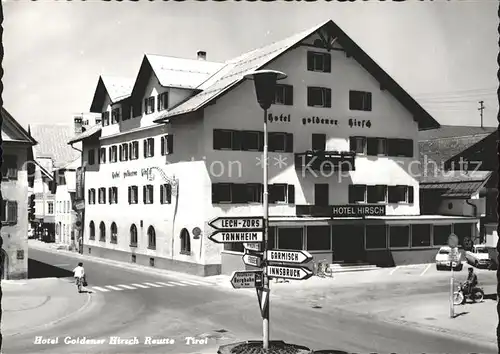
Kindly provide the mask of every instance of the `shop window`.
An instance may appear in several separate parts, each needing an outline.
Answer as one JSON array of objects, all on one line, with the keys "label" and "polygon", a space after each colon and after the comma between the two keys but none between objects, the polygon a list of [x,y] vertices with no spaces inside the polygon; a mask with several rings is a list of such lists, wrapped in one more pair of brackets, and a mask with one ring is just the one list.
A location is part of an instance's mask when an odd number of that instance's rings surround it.
[{"label": "shop window", "polygon": [[453,230],[454,234],[456,234],[459,240],[459,245],[464,248],[464,239],[467,238],[472,238],[472,226],[475,224],[467,223],[457,223],[453,225]]},{"label": "shop window", "polygon": [[295,250],[303,250],[303,227],[298,227],[296,228],[280,228],[278,232],[278,249]]},{"label": "shop window", "polygon": [[414,224],[410,227],[412,227],[411,238],[411,247],[429,247],[431,244],[431,226],[433,225],[427,224]]},{"label": "shop window", "polygon": [[358,91],[350,90],[349,93],[349,109],[351,110],[366,111],[371,111],[372,109],[372,93],[370,92]]},{"label": "shop window", "polygon": [[389,227],[389,244],[390,248],[408,248],[410,245],[410,227],[406,225],[393,225]]},{"label": "shop window", "polygon": [[181,249],[180,253],[183,254],[187,254],[187,255],[191,254],[191,248],[189,231],[187,229],[183,228],[181,231],[180,237],[181,241]]},{"label": "shop window", "polygon": [[307,250],[318,251],[331,250],[331,231],[330,226],[307,226]]},{"label": "shop window", "polygon": [[366,225],[366,232],[365,241],[366,249],[368,250],[383,249],[387,249],[387,234],[386,225]]},{"label": "shop window", "polygon": [[433,234],[433,245],[436,246],[442,246],[447,245],[448,241],[448,238],[451,233],[451,225],[434,225]]},{"label": "shop window", "polygon": [[93,221],[90,221],[89,226],[89,239],[91,240],[95,240],[95,225]]},{"label": "shop window", "polygon": [[373,203],[386,202],[387,186],[383,185],[375,185],[373,186],[368,186],[367,189],[367,202],[369,203]]}]

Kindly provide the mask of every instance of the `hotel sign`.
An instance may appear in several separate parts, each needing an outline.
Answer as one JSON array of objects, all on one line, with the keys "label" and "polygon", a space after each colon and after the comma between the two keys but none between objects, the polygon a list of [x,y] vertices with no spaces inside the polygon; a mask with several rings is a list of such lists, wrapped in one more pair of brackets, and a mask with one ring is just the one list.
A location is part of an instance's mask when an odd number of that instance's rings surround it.
[{"label": "hotel sign", "polygon": [[332,206],[332,217],[353,217],[376,216],[386,216],[386,205],[359,205],[336,205]]},{"label": "hotel sign", "polygon": [[[127,170],[123,172],[123,174],[120,172],[112,172],[112,179],[121,178],[119,177],[123,176],[123,178],[132,177],[136,177],[139,175],[139,171],[137,170]],[[150,172],[151,168],[143,168],[140,170],[142,178],[143,177],[145,176],[147,177]]]}]

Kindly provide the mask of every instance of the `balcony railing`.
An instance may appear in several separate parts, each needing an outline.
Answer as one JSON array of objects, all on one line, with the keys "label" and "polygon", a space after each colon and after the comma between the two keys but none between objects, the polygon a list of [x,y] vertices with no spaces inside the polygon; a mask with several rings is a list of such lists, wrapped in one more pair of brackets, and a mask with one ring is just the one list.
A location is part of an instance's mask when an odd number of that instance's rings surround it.
[{"label": "balcony railing", "polygon": [[322,171],[326,172],[335,171],[355,171],[355,153],[346,151],[342,152],[336,151],[329,151],[311,150],[301,153],[295,153],[295,169],[301,169],[308,168],[314,171]]}]

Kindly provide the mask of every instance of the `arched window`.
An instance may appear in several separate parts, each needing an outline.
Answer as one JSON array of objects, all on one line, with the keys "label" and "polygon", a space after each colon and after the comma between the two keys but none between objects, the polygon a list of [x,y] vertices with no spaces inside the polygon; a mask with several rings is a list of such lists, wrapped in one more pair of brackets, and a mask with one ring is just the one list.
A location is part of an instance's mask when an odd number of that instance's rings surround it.
[{"label": "arched window", "polygon": [[111,227],[110,232],[111,230],[111,235],[110,242],[113,243],[117,244],[117,226],[115,222],[114,221],[111,225]]},{"label": "arched window", "polygon": [[56,235],[60,235],[60,231],[61,233],[60,228],[60,223],[56,224]]},{"label": "arched window", "polygon": [[106,231],[104,222],[101,221],[100,225],[99,229],[100,227],[100,236],[99,241],[105,242],[106,238]]},{"label": "arched window", "polygon": [[180,235],[181,243],[181,249],[180,253],[185,254],[189,254],[191,253],[190,238],[189,231],[185,228],[184,227],[181,231]]},{"label": "arched window", "polygon": [[89,226],[89,239],[91,240],[95,240],[95,225],[93,221],[90,221]]},{"label": "arched window", "polygon": [[155,230],[153,226],[150,226],[148,229],[147,233],[148,237],[148,248],[152,249],[156,249],[156,235]]},{"label": "arched window", "polygon": [[132,224],[130,228],[130,246],[138,247],[137,246],[138,241],[137,238],[137,228],[135,224]]}]

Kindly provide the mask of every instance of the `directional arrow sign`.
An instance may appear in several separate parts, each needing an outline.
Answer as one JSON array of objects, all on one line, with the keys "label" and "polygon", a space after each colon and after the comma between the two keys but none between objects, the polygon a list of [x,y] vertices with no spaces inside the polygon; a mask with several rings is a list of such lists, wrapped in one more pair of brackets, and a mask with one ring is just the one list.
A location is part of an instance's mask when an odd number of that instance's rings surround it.
[{"label": "directional arrow sign", "polygon": [[263,271],[236,271],[232,273],[231,282],[234,289],[241,288],[254,288],[258,287],[262,285],[263,275]]},{"label": "directional arrow sign", "polygon": [[299,264],[306,263],[313,259],[312,255],[305,251],[295,251],[273,250],[267,250],[267,260],[271,262],[279,262]]},{"label": "directional arrow sign", "polygon": [[262,261],[261,257],[255,255],[245,254],[242,258],[244,263],[247,265],[258,267],[260,267],[262,262]]},{"label": "directional arrow sign", "polygon": [[219,230],[221,229],[228,230],[242,229],[249,230],[264,230],[264,219],[261,217],[218,217],[207,223],[212,227]]},{"label": "directional arrow sign", "polygon": [[233,231],[217,230],[210,235],[209,239],[217,243],[231,243],[252,242],[263,242],[263,231]]},{"label": "directional arrow sign", "polygon": [[259,252],[261,251],[261,243],[244,243],[244,248],[247,250]]},{"label": "directional arrow sign", "polygon": [[280,278],[300,280],[305,280],[311,277],[313,274],[308,268],[304,267],[294,267],[280,266],[269,265],[267,268],[267,276],[274,278]]}]

